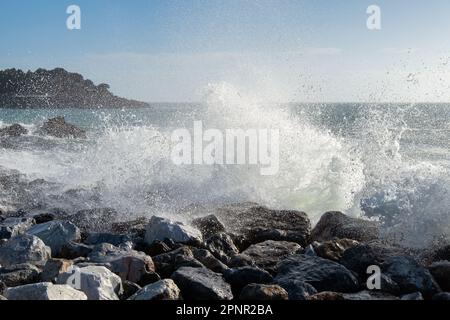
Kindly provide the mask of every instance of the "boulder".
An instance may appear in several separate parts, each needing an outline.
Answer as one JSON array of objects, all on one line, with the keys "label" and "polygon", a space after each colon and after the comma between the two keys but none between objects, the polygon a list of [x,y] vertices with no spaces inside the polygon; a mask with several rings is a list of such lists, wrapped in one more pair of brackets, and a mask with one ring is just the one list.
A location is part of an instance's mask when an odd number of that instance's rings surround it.
[{"label": "boulder", "polygon": [[152,257],[169,252],[173,250],[166,242],[157,240],[152,243],[148,245],[143,242],[139,248],[139,250],[144,252],[148,255],[152,256]]},{"label": "boulder", "polygon": [[214,235],[210,237],[206,240],[206,247],[215,257],[223,262],[223,263],[228,264],[231,257],[239,253],[239,252],[232,239],[228,234],[222,232]]},{"label": "boulder", "polygon": [[322,292],[316,293],[308,296],[307,298],[306,296],[306,300],[315,301],[340,301],[345,300],[344,295],[345,294],[334,292],[328,291],[324,291]]},{"label": "boulder", "polygon": [[75,242],[79,241],[81,239],[81,235],[80,231],[73,223],[65,221],[50,221],[50,222],[39,224],[32,227],[27,231],[28,234],[39,237],[46,245],[50,247],[54,256],[58,256],[63,246],[67,244],[72,241]]},{"label": "boulder", "polygon": [[0,245],[0,265],[5,266],[10,266],[18,264],[27,263],[38,265],[43,265],[51,256],[51,249],[45,245],[43,241],[37,237],[30,235],[19,235]]},{"label": "boulder", "polygon": [[4,284],[5,286],[10,287],[14,287],[28,284],[33,283],[38,281],[40,272],[40,269],[31,264],[25,263],[17,265],[6,267],[0,269],[0,282]]},{"label": "boulder", "polygon": [[295,278],[278,278],[280,279],[275,279],[274,284],[278,285],[287,291],[289,296],[289,300],[306,300],[309,296],[317,293],[317,291],[314,287],[309,284],[305,282],[300,280],[296,280]]},{"label": "boulder", "polygon": [[240,295],[240,300],[264,301],[271,300],[288,300],[288,293],[284,289],[277,285],[254,284],[250,284],[244,287]]},{"label": "boulder", "polygon": [[197,260],[206,267],[215,272],[219,273],[223,273],[230,268],[227,267],[227,266],[211,254],[208,250],[204,249],[198,249],[194,248],[193,251],[194,258]]},{"label": "boulder", "polygon": [[132,239],[131,235],[125,234],[102,233],[87,233],[84,240],[83,241],[84,244],[89,245],[98,245],[103,243],[107,243],[111,244],[115,246],[119,246],[126,243],[126,242],[130,242],[133,240]]},{"label": "boulder", "polygon": [[70,260],[82,257],[86,258],[93,250],[93,247],[91,246],[80,243],[75,243],[77,242],[70,241],[70,242],[63,245],[59,253],[59,257],[64,259],[68,259]]},{"label": "boulder", "polygon": [[28,130],[21,125],[19,124],[14,124],[0,129],[0,137],[4,136],[15,137],[28,134]]},{"label": "boulder", "polygon": [[141,217],[136,219],[128,221],[124,221],[114,222],[111,224],[111,228],[112,232],[120,234],[138,234],[144,236],[145,234],[145,230],[148,223],[148,219],[145,217]]},{"label": "boulder", "polygon": [[3,295],[7,288],[6,284],[4,282],[0,281],[0,295]]},{"label": "boulder", "polygon": [[443,292],[435,294],[432,298],[432,300],[441,301],[450,301],[450,292]]},{"label": "boulder", "polygon": [[362,242],[378,239],[379,237],[379,227],[376,222],[350,217],[340,212],[327,212],[322,216],[317,224],[312,231],[311,238],[314,241],[327,241],[336,238],[342,239],[346,238]]},{"label": "boulder", "polygon": [[176,242],[183,243],[201,243],[203,239],[200,231],[193,227],[184,224],[180,222],[176,222],[165,218],[153,216],[147,226],[145,236],[145,241],[147,244],[151,244],[155,241],[158,240],[162,241],[167,238],[171,239]]},{"label": "boulder", "polygon": [[9,239],[18,235],[22,234],[35,223],[34,219],[30,218],[16,218],[10,217],[12,218],[7,218],[3,220],[0,224],[0,239]]},{"label": "boulder", "polygon": [[239,294],[244,287],[250,284],[268,284],[273,281],[273,277],[267,271],[260,269],[256,267],[242,267],[228,270],[223,273],[224,280],[231,285],[233,292],[234,296],[239,296]]},{"label": "boulder", "polygon": [[411,301],[418,301],[425,300],[420,292],[415,292],[413,293],[412,293],[401,296],[400,300]]},{"label": "boulder", "polygon": [[228,264],[229,267],[234,268],[242,267],[247,266],[256,266],[255,263],[255,262],[250,256],[243,254],[239,254],[232,256]]},{"label": "boulder", "polygon": [[450,292],[450,261],[438,261],[440,262],[435,262],[428,268],[430,272],[443,291],[445,291]]},{"label": "boulder", "polygon": [[48,259],[40,276],[41,281],[44,282],[51,282],[55,283],[56,282],[58,277],[61,273],[65,273],[69,271],[70,271],[73,266],[73,262],[68,260],[51,258],[53,259]]},{"label": "boulder", "polygon": [[162,278],[166,278],[170,277],[173,272],[182,267],[196,267],[200,268],[205,267],[199,261],[195,259],[192,251],[189,247],[185,246],[168,253],[163,254],[153,257],[153,259],[155,266],[156,272],[161,275]]},{"label": "boulder", "polygon": [[146,286],[137,292],[128,299],[130,300],[180,300],[180,290],[173,280],[169,279],[165,279]]},{"label": "boulder", "polygon": [[71,124],[66,122],[64,117],[55,117],[45,122],[41,128],[41,131],[45,134],[55,137],[60,138],[79,138],[86,139],[86,132],[83,130]]},{"label": "boulder", "polygon": [[288,210],[274,210],[252,203],[243,203],[239,204],[230,205],[217,209],[216,215],[224,224],[230,232],[244,235],[248,245],[266,241],[267,240],[295,242],[305,247],[309,241],[311,229],[310,221],[306,213],[298,211]]},{"label": "boulder", "polygon": [[335,239],[319,243],[315,242],[314,251],[316,255],[320,257],[338,262],[346,250],[359,244],[357,241],[349,239]]},{"label": "boulder", "polygon": [[122,292],[122,282],[120,277],[113,273],[108,269],[102,266],[88,266],[81,268],[75,268],[69,272],[63,273],[58,276],[57,283],[62,284],[69,284],[84,292],[89,300],[119,300],[119,296]]},{"label": "boulder", "polygon": [[353,273],[343,266],[335,262],[318,257],[299,254],[288,257],[279,263],[277,275],[274,282],[279,284],[284,281],[289,280],[301,281],[310,284],[318,291],[354,292],[357,292],[359,288],[359,284],[358,280],[353,274]]},{"label": "boulder", "polygon": [[87,300],[87,296],[82,292],[75,289],[68,285],[55,285],[51,283],[38,283],[34,284],[30,284],[13,288],[8,288],[6,292],[6,298],[9,300]]},{"label": "boulder", "polygon": [[40,224],[49,222],[55,220],[55,214],[49,213],[41,213],[43,214],[39,214],[33,215],[33,219],[34,219],[36,224]]},{"label": "boulder", "polygon": [[388,293],[378,291],[370,290],[366,290],[356,293],[347,293],[343,294],[344,300],[397,300],[399,299],[395,296]]},{"label": "boulder", "polygon": [[248,256],[254,261],[256,266],[272,273],[276,273],[277,267],[278,262],[289,256],[299,252],[303,248],[298,244],[293,242],[279,241],[275,241],[269,240],[264,242],[252,245],[241,254]]},{"label": "boulder", "polygon": [[202,268],[182,267],[173,273],[171,277],[180,289],[184,299],[189,300],[231,300],[233,297],[230,285],[225,282],[221,274],[216,273],[206,268]]},{"label": "boulder", "polygon": [[120,300],[127,300],[137,292],[143,288],[137,284],[127,280],[123,281],[122,280],[123,292],[120,296]]},{"label": "boulder", "polygon": [[67,220],[72,222],[80,228],[82,232],[108,232],[112,230],[112,226],[113,222],[117,220],[119,216],[118,212],[114,209],[110,208],[96,208],[90,209],[81,210],[72,215],[66,217]]},{"label": "boulder", "polygon": [[202,234],[205,239],[218,233],[225,232],[226,230],[224,226],[215,215],[208,215],[208,216],[197,218],[192,221],[192,225],[198,229]]}]

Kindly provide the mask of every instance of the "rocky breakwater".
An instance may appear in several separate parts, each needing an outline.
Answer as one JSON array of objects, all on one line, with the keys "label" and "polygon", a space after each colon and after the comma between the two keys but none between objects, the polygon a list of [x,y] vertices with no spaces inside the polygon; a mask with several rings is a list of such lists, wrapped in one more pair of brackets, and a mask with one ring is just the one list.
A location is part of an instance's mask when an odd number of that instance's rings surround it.
[{"label": "rocky breakwater", "polygon": [[[306,214],[296,211],[280,211],[248,203],[223,207],[185,223],[155,216],[126,222],[114,223],[95,224],[93,229],[79,218],[83,213],[61,217],[51,216],[15,219],[0,219],[1,240],[0,249],[0,297],[12,300],[125,300],[314,300],[359,300],[432,299],[441,300],[449,298],[449,256],[445,248],[436,248],[424,255],[412,255],[410,250],[390,245],[380,239],[377,223],[350,217],[338,212],[325,213],[313,230]],[[380,269],[379,288],[367,287],[368,269],[372,265]]]}]

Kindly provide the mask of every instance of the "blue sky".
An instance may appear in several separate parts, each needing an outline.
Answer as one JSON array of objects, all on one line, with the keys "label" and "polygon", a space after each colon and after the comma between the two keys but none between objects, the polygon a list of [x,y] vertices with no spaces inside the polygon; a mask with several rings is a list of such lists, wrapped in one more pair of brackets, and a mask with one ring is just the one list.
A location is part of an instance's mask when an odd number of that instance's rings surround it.
[{"label": "blue sky", "polygon": [[[108,82],[116,94],[148,101],[197,101],[202,99],[203,89],[210,83],[226,82],[247,93],[265,100],[286,101],[450,101],[450,36],[450,2],[446,0],[423,1],[419,0],[206,0],[199,1],[179,0],[39,0],[0,0],[0,69],[13,67],[27,69],[62,67],[81,73],[97,82]],[[382,30],[372,32],[366,28],[366,8],[374,3],[381,8]],[[81,30],[68,31],[65,24],[67,18],[66,9],[71,3],[80,6],[82,14]]]}]

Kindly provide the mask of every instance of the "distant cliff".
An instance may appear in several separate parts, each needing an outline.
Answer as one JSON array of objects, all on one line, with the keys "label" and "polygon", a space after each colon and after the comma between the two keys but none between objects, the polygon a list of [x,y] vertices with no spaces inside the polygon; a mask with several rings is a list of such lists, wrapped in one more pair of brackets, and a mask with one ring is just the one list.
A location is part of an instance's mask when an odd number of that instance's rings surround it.
[{"label": "distant cliff", "polygon": [[82,75],[75,73],[71,73],[62,68],[57,68],[52,70],[38,69],[34,72],[30,71],[26,72],[16,69],[8,69],[0,72],[0,108],[30,108],[37,107],[70,108],[74,107],[83,108],[106,107],[137,107],[148,106],[148,104],[143,102],[121,98],[114,95],[109,91],[109,85],[103,84],[96,85],[90,80],[84,79]]}]

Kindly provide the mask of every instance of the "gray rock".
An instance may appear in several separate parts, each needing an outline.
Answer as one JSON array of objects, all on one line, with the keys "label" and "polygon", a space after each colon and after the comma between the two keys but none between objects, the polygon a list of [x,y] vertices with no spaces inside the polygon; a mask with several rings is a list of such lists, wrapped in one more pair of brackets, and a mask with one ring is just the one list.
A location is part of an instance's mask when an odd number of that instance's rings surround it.
[{"label": "gray rock", "polygon": [[173,280],[169,279],[164,279],[152,284],[146,286],[137,292],[128,299],[130,300],[180,300],[180,290]]},{"label": "gray rock", "polygon": [[235,296],[239,296],[239,294],[244,287],[252,283],[257,284],[268,284],[273,281],[273,277],[267,271],[260,269],[256,267],[243,267],[234,269],[230,269],[224,272],[223,275],[225,281],[231,285],[233,292]]},{"label": "gray rock", "polygon": [[85,293],[89,301],[90,300],[119,300],[119,297],[122,293],[122,282],[120,277],[104,267],[100,266],[88,266],[81,268],[76,268],[72,271],[60,274],[57,280],[58,283],[63,284],[68,284],[72,285]]},{"label": "gray rock", "polygon": [[230,268],[227,267],[227,266],[211,254],[208,250],[204,249],[194,249],[193,252],[194,258],[197,260],[206,267],[215,272],[219,273],[223,273]]},{"label": "gray rock", "polygon": [[250,256],[243,254],[239,254],[232,256],[228,264],[229,267],[233,268],[237,268],[247,266],[256,266],[255,263],[255,262]]},{"label": "gray rock", "polygon": [[8,288],[6,292],[6,298],[9,300],[87,300],[86,295],[82,292],[75,289],[68,285],[55,285],[51,283],[38,283],[34,284],[30,284],[13,288]]},{"label": "gray rock", "polygon": [[192,225],[198,229],[202,234],[205,239],[218,233],[225,232],[226,230],[224,226],[215,215],[208,215],[208,216],[197,218],[192,221]]},{"label": "gray rock", "polygon": [[24,263],[24,264],[15,265],[3,268],[0,269],[0,282],[4,284],[5,286],[10,287],[14,287],[28,284],[33,283],[38,281],[40,272],[40,269],[35,266],[31,264]]},{"label": "gray rock", "polygon": [[45,245],[43,241],[37,237],[30,235],[19,235],[0,245],[0,265],[5,266],[10,266],[25,263],[31,263],[37,265],[43,265],[51,256],[51,249]]},{"label": "gray rock", "polygon": [[445,291],[450,292],[450,261],[437,261],[439,262],[435,262],[428,268],[430,272],[443,291]]},{"label": "gray rock", "polygon": [[450,301],[450,292],[443,292],[435,294],[432,298],[432,300],[441,301]]},{"label": "gray rock", "polygon": [[425,300],[420,292],[415,292],[413,293],[412,293],[401,296],[401,300],[410,300],[408,301],[415,300]]},{"label": "gray rock", "polygon": [[297,280],[293,278],[275,278],[274,283],[285,289],[288,293],[289,297],[289,300],[307,300],[309,296],[317,293],[317,290],[311,285],[303,281]]},{"label": "gray rock", "polygon": [[343,294],[344,300],[397,300],[399,299],[395,296],[388,293],[376,291],[365,290],[357,293],[347,293]]},{"label": "gray rock", "polygon": [[213,255],[227,265],[230,261],[230,257],[235,255],[239,253],[239,251],[235,245],[231,237],[227,234],[222,232],[214,235],[210,237],[206,240],[206,247]]},{"label": "gray rock", "polygon": [[296,242],[305,247],[309,241],[311,229],[310,221],[306,213],[297,211],[287,210],[272,210],[266,207],[253,203],[242,203],[240,204],[228,205],[224,207],[217,209],[216,215],[224,224],[230,232],[244,235],[249,245],[261,242],[268,240]]},{"label": "gray rock", "polygon": [[115,246],[119,246],[124,243],[132,241],[132,237],[130,235],[126,234],[122,234],[118,235],[119,234],[105,233],[88,233],[84,241],[83,240],[84,244],[89,245],[98,245],[103,243],[107,243],[111,244]]},{"label": "gray rock", "polygon": [[379,227],[376,222],[350,217],[340,212],[326,212],[320,219],[311,234],[311,239],[314,241],[326,241],[331,240],[334,238],[338,238],[342,239],[345,238],[363,242],[374,240],[379,238]]},{"label": "gray rock", "polygon": [[166,278],[170,277],[173,272],[182,267],[196,267],[200,268],[205,267],[199,261],[195,259],[192,251],[189,247],[185,246],[168,253],[163,254],[153,257],[153,259],[155,266],[156,272],[161,275],[162,278]]},{"label": "gray rock", "polygon": [[225,282],[221,274],[215,273],[206,268],[202,268],[182,267],[173,273],[171,277],[180,289],[184,299],[189,300],[231,300],[233,297],[230,285]]},{"label": "gray rock", "polygon": [[22,234],[35,223],[34,219],[30,218],[5,218],[0,224],[0,239],[9,239],[18,235]]},{"label": "gray rock", "polygon": [[93,251],[93,247],[91,246],[80,243],[77,243],[72,241],[62,246],[58,256],[61,258],[70,260],[82,257],[86,258]]},{"label": "gray rock", "polygon": [[54,256],[58,256],[63,246],[67,244],[72,241],[75,242],[79,241],[81,239],[81,235],[80,231],[73,223],[65,221],[51,221],[46,223],[36,225],[28,229],[27,233],[38,237],[48,246],[50,247]]},{"label": "gray rock", "polygon": [[281,260],[302,250],[302,247],[298,244],[293,242],[279,241],[275,241],[269,240],[264,242],[252,245],[242,253],[242,254],[250,257],[255,263],[255,265],[259,267],[272,273],[276,273],[277,269],[277,265]]},{"label": "gray rock", "polygon": [[55,214],[49,213],[41,213],[43,214],[39,214],[33,215],[33,219],[35,220],[36,224],[40,224],[49,222],[55,220]]},{"label": "gray rock", "polygon": [[45,134],[59,138],[81,138],[86,139],[86,132],[83,130],[65,121],[64,117],[55,117],[45,122],[41,128],[41,131]]},{"label": "gray rock", "polygon": [[5,127],[1,129],[0,130],[0,137],[4,136],[15,137],[19,137],[19,136],[28,134],[28,130],[19,124],[13,124],[13,125]]},{"label": "gray rock", "polygon": [[152,256],[152,257],[169,252],[173,250],[170,246],[163,241],[158,240],[153,242],[153,243],[149,245],[144,243],[140,243],[141,247],[139,250],[144,252],[148,255]]},{"label": "gray rock", "polygon": [[278,267],[278,271],[275,282],[281,285],[282,282],[288,280],[302,281],[311,285],[318,291],[354,292],[358,291],[359,287],[358,279],[353,274],[353,273],[343,266],[335,262],[323,258],[299,254],[288,257],[279,263]]},{"label": "gray rock", "polygon": [[317,256],[334,261],[338,262],[346,250],[359,244],[356,240],[346,239],[335,239],[327,241],[320,243],[315,242],[314,250]]},{"label": "gray rock", "polygon": [[264,301],[281,300],[288,300],[288,293],[281,287],[277,285],[254,284],[250,284],[243,288],[240,296],[240,300]]},{"label": "gray rock", "polygon": [[137,284],[127,280],[123,281],[122,280],[123,292],[120,296],[120,300],[127,300],[137,292],[143,288]]},{"label": "gray rock", "polygon": [[73,266],[73,262],[68,260],[60,259],[55,259],[54,258],[47,260],[47,261],[40,276],[41,281],[44,282],[51,282],[55,283],[60,274],[70,271]]},{"label": "gray rock", "polygon": [[76,225],[80,228],[82,232],[107,232],[112,231],[112,226],[114,222],[119,218],[119,213],[115,209],[109,208],[97,208],[91,209],[81,210],[72,215],[65,218],[70,221]]},{"label": "gray rock", "polygon": [[203,238],[201,232],[195,228],[184,224],[180,222],[175,222],[169,219],[164,218],[160,217],[152,216],[149,223],[146,228],[145,241],[147,244],[151,244],[155,241],[158,240],[162,241],[167,238],[180,243],[197,243],[202,242]]},{"label": "gray rock", "polygon": [[312,294],[306,297],[306,300],[313,301],[341,301],[345,300],[344,295],[345,294],[329,291],[325,291],[313,294]]}]

